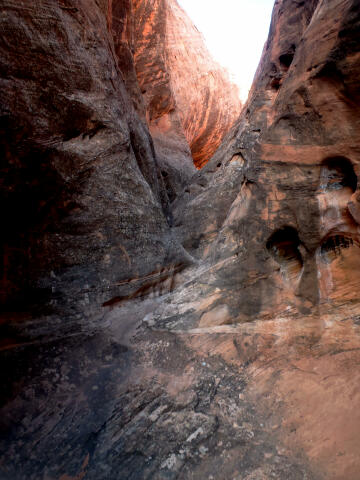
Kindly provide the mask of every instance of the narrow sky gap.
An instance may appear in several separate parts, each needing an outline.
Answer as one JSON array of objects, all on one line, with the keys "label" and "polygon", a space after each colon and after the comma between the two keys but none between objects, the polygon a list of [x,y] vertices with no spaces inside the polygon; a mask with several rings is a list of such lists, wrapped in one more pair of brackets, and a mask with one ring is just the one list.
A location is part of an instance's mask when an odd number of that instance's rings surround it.
[{"label": "narrow sky gap", "polygon": [[203,35],[210,52],[217,61],[228,70],[233,81],[239,86],[241,100],[245,102],[257,67],[261,56],[262,50],[268,34],[274,0],[221,0],[178,0],[178,2],[187,13]]}]

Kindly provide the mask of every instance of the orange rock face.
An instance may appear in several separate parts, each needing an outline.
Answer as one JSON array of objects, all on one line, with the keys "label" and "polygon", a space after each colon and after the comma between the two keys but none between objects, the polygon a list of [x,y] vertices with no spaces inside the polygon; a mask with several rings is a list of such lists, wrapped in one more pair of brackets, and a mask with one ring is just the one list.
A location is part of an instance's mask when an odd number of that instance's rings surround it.
[{"label": "orange rock face", "polygon": [[237,87],[231,83],[228,74],[222,67],[212,60],[201,34],[175,0],[134,0],[135,24],[135,64],[137,75],[145,100],[151,132],[155,139],[166,133],[172,137],[185,138],[191,150],[192,157],[197,168],[204,166],[218,147],[222,139],[239,115],[241,108]]},{"label": "orange rock face", "polygon": [[127,90],[130,94],[135,108],[140,116],[147,121],[154,144],[157,160],[170,203],[182,192],[198,168],[206,164],[240,113],[242,105],[239,99],[237,87],[231,83],[227,72],[212,59],[206,47],[202,36],[175,0],[138,0],[130,1],[110,0],[108,6],[107,15],[109,29],[114,42],[114,50]]}]

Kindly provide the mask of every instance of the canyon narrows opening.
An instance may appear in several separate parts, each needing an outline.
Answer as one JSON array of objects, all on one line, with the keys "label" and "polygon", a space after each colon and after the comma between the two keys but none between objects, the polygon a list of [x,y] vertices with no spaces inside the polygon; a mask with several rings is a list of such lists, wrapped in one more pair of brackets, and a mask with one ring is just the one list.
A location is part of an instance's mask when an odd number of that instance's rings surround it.
[{"label": "canyon narrows opening", "polygon": [[199,0],[195,2],[190,0],[179,0],[179,4],[191,18],[196,26],[203,35],[210,54],[229,72],[231,80],[238,86],[241,102],[245,103],[268,36],[274,0],[224,0],[220,9],[217,0]]},{"label": "canyon narrows opening", "polygon": [[[360,195],[358,186],[360,153],[360,4],[354,0],[275,0],[268,34],[246,104],[239,101],[238,90],[217,58],[213,59],[200,33],[185,12],[185,0],[7,0],[2,0],[0,20],[0,119],[2,251],[0,332],[1,391],[0,480],[141,480],[247,480],[275,478],[281,480],[358,480],[360,475],[359,441],[360,283]],[[242,38],[241,19],[217,3],[219,45],[224,17],[233,16],[240,31],[229,53],[234,57],[251,37]],[[255,2],[244,4],[250,11]]]}]

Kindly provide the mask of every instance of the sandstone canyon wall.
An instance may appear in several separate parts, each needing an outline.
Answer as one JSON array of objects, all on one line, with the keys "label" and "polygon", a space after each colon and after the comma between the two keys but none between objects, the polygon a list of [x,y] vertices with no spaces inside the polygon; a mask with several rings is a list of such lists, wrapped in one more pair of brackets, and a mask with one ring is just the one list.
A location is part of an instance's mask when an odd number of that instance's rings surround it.
[{"label": "sandstone canyon wall", "polygon": [[337,252],[349,253],[352,265],[357,261],[358,229],[357,177],[358,173],[359,128],[357,71],[359,67],[357,5],[352,2],[310,2],[280,2],[275,5],[269,36],[246,107],[240,120],[227,140],[177,204],[177,226],[186,248],[194,255],[216,264],[218,260],[231,259],[231,266],[220,267],[219,276],[224,268],[232,281],[231,295],[235,300],[234,313],[244,319],[285,308],[304,313],[322,305],[357,297],[358,274],[356,268],[350,275],[348,261],[337,259]]},{"label": "sandstone canyon wall", "polygon": [[[189,161],[189,148],[197,169],[206,164],[219,145],[222,139],[239,115],[241,109],[238,88],[230,82],[228,73],[212,59],[205,45],[202,35],[175,1],[153,0],[134,1],[134,13],[137,20],[135,27],[134,42],[134,56],[137,75],[145,100],[147,115],[159,160],[165,175],[165,180],[178,177],[184,177],[184,170],[188,176],[194,173]],[[170,190],[169,195],[172,201],[185,184],[184,180]],[[173,155],[177,150],[178,156]],[[160,50],[159,44],[163,46]]]},{"label": "sandstone canyon wall", "polygon": [[175,0],[147,0],[131,1],[125,2],[113,1],[110,10],[109,21],[114,40],[115,49],[128,90],[131,94],[136,108],[140,115],[147,120],[154,143],[157,157],[170,201],[180,194],[196,170],[194,165],[199,168],[206,164],[231,126],[241,113],[241,104],[237,87],[231,83],[227,71],[212,59],[206,47],[203,37]]},{"label": "sandstone canyon wall", "polygon": [[[359,455],[360,407],[359,203],[360,121],[359,101],[360,45],[360,9],[358,0],[276,0],[270,30],[247,104],[211,160],[195,174],[190,159],[190,149],[199,166],[222,136],[218,125],[229,125],[233,103],[217,102],[221,72],[204,83],[204,108],[189,83],[182,82],[179,70],[194,80],[210,65],[197,35],[175,2],[70,0],[35,2],[4,0],[1,19],[1,114],[3,242],[1,376],[0,476],[6,480],[132,479],[358,480],[360,473]],[[181,42],[186,35],[200,62],[190,70]]]},{"label": "sandstone canyon wall", "polygon": [[[219,149],[175,205],[175,226],[185,248],[203,265],[183,290],[179,302],[167,311],[169,328],[202,336],[202,342],[210,342],[205,351],[218,351],[224,357],[240,357],[249,367],[252,394],[277,425],[281,416],[283,443],[304,451],[313,468],[311,478],[357,479],[360,469],[357,457],[359,417],[349,412],[360,404],[357,369],[359,342],[359,225],[358,221],[359,129],[359,3],[351,1],[329,1],[299,2],[290,0],[275,3],[269,35],[247,104],[240,119]],[[184,297],[189,299],[188,307],[184,307]],[[181,321],[174,322],[175,315],[180,315]]]},{"label": "sandstone canyon wall", "polygon": [[[209,82],[205,72],[214,65],[205,55],[199,34],[188,49],[196,45],[204,61],[192,77],[189,67],[182,74],[184,54],[177,59],[170,55],[168,45],[177,41],[186,46],[191,40],[192,24],[175,2],[104,2],[97,4],[85,1],[76,6],[68,2],[40,3],[26,8],[22,2],[4,2],[2,45],[2,179],[2,208],[5,214],[2,245],[3,251],[2,302],[6,311],[18,306],[21,311],[47,305],[49,312],[58,311],[71,315],[77,302],[82,310],[94,302],[98,304],[135,293],[154,276],[166,279],[191,260],[170,231],[171,216],[169,204],[185,186],[195,171],[190,150],[191,135],[186,138],[180,117],[189,122],[196,94],[198,114],[211,117],[211,124],[203,121],[207,136],[220,139],[239,108],[234,99],[232,88],[218,68],[218,84],[228,88],[216,106],[219,89]],[[191,92],[196,82],[198,87],[188,108],[171,79],[177,76],[182,80],[187,77],[187,90]],[[150,137],[147,120],[152,131],[155,123],[172,124],[171,129]],[[142,31],[155,29],[158,33],[148,36]],[[213,150],[213,144],[203,158],[208,158]],[[140,56],[153,59],[145,64]],[[228,102],[228,108],[222,108],[222,102]],[[178,15],[169,15],[174,9]]]},{"label": "sandstone canyon wall", "polygon": [[[168,201],[147,126],[135,112],[116,60],[107,22],[107,3],[85,2],[74,5],[68,2],[39,2],[30,6],[25,2],[5,2],[2,19],[1,141],[2,149],[2,210],[5,216],[2,234],[3,261],[2,302],[7,310],[14,308],[21,311],[47,305],[49,311],[72,316],[78,304],[81,311],[93,302],[101,303],[111,298],[115,286],[132,278],[140,278],[166,265],[180,264],[184,258],[181,247],[172,237],[166,218],[169,214]],[[68,328],[63,318],[60,329],[62,335]]]}]

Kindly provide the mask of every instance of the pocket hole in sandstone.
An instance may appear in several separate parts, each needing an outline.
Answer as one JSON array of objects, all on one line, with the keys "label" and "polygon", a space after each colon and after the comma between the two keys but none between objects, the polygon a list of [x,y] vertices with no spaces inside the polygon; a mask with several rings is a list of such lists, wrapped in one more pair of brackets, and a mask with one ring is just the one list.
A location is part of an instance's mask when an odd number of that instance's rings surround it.
[{"label": "pocket hole in sandstone", "polygon": [[354,241],[351,237],[347,237],[340,235],[337,235],[327,238],[320,247],[321,257],[326,263],[331,263],[337,257],[341,256],[341,250],[344,249],[349,248],[354,245]]},{"label": "pocket hole in sandstone", "polygon": [[270,85],[271,88],[276,91],[280,89],[281,83],[281,77],[276,77],[271,80]]},{"label": "pocket hole in sandstone", "polygon": [[294,54],[293,52],[290,52],[280,55],[279,60],[280,64],[286,69],[288,69],[290,66],[293,60]]},{"label": "pocket hole in sandstone", "polygon": [[233,155],[229,163],[232,165],[240,167],[243,167],[245,163],[245,160],[242,154],[240,153],[238,153]]},{"label": "pocket hole in sandstone", "polygon": [[293,227],[287,226],[274,232],[269,238],[266,244],[266,247],[272,257],[279,263],[282,268],[283,272],[287,274],[289,278],[297,277],[301,272],[303,265],[302,256],[299,249],[300,243],[297,231]]},{"label": "pocket hole in sandstone", "polygon": [[338,156],[340,157],[332,157],[324,160],[321,168],[320,177],[320,188],[323,190],[339,190],[348,186],[354,192],[357,187],[357,178],[350,160],[345,157]]}]

